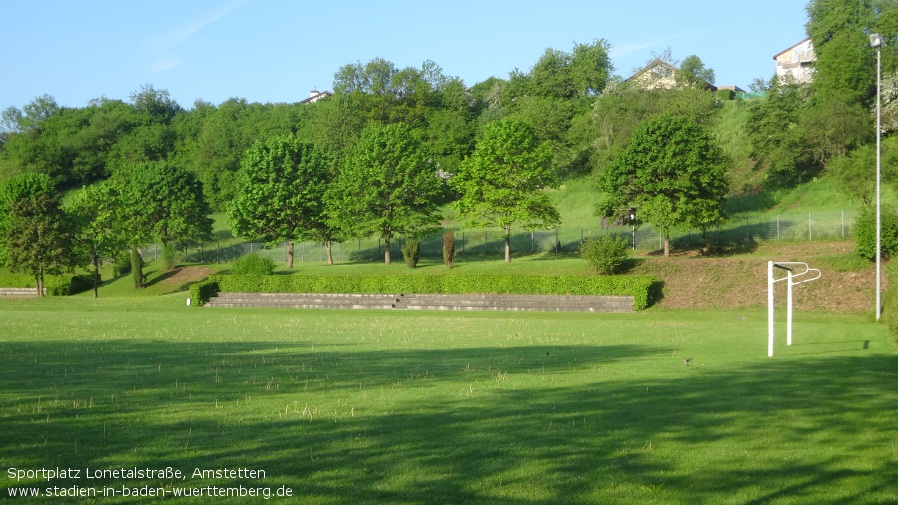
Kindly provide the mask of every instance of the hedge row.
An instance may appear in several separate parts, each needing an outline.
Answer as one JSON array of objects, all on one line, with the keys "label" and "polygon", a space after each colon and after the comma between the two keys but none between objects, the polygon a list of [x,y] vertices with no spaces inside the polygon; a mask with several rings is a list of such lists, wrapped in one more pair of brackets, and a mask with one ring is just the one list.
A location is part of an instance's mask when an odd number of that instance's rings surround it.
[{"label": "hedge row", "polygon": [[280,293],[370,293],[501,294],[584,295],[622,295],[634,297],[634,310],[643,310],[652,303],[658,287],[656,278],[648,276],[551,276],[519,275],[463,275],[420,276],[398,275],[374,276],[314,276],[292,275],[288,276],[212,275],[204,282],[191,286],[191,296],[200,306],[217,291],[233,292]]}]

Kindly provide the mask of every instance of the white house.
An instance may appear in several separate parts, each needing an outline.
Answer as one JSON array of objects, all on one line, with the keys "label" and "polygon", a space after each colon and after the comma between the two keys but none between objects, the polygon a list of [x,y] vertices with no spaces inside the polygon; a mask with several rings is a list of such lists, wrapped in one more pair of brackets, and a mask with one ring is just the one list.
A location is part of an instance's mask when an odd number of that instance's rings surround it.
[{"label": "white house", "polygon": [[809,83],[813,81],[813,75],[815,71],[813,65],[816,60],[816,56],[810,39],[808,38],[773,56],[776,63],[776,76],[781,79],[790,76],[797,84]]}]

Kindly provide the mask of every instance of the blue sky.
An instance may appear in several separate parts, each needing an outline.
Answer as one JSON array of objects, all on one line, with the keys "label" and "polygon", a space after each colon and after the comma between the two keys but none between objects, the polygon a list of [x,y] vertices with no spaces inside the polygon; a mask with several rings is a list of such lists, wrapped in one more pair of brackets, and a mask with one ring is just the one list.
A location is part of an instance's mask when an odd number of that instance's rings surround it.
[{"label": "blue sky", "polygon": [[757,0],[745,6],[717,1],[626,0],[606,1],[556,0],[552,1],[492,0],[339,2],[267,0],[84,0],[78,1],[0,0],[0,26],[6,46],[0,62],[0,110],[11,105],[19,108],[45,92],[64,106],[81,107],[98,97],[125,99],[146,83],[165,90],[186,109],[199,99],[218,104],[234,96],[253,102],[295,102],[307,97],[310,89],[332,90],[333,75],[341,66],[382,57],[399,67],[418,66],[427,58],[436,62],[446,75],[460,77],[469,86],[493,76],[504,78],[515,68],[526,72],[548,47],[570,52],[574,44],[603,38],[610,42],[615,73],[626,76],[669,46],[676,60],[695,54],[716,73],[718,86],[733,84],[746,88],[755,77],[769,78],[775,72],[772,56],[805,38],[806,2],[795,0]]}]

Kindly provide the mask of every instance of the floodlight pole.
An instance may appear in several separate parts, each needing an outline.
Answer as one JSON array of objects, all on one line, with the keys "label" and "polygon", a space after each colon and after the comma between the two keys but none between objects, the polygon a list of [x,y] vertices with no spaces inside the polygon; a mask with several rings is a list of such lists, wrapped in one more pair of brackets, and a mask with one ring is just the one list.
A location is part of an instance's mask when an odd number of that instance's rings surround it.
[{"label": "floodlight pole", "polygon": [[876,294],[875,317],[876,321],[880,321],[881,311],[881,232],[881,122],[881,55],[882,37],[879,33],[870,35],[871,45],[877,49],[877,109],[876,137],[877,141],[876,146]]}]

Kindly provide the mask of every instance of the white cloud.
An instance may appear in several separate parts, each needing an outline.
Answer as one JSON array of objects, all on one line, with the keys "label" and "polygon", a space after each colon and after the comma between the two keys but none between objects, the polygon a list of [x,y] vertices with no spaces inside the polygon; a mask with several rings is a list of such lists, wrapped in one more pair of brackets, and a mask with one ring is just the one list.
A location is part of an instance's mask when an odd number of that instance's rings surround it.
[{"label": "white cloud", "polygon": [[177,47],[192,36],[208,26],[225,17],[237,8],[243,2],[239,1],[233,1],[216,7],[204,13],[199,19],[170,31],[159,35],[146,42],[146,57],[150,61],[147,68],[152,73],[158,73],[173,69],[182,63],[183,59],[174,54]]}]

